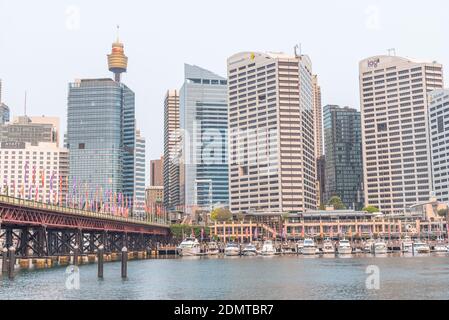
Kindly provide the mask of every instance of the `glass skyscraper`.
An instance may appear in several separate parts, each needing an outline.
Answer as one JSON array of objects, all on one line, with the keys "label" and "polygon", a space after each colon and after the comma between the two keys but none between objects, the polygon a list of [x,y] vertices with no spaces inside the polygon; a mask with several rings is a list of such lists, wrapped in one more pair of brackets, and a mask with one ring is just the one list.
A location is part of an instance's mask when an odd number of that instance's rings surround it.
[{"label": "glass skyscraper", "polygon": [[135,103],[134,92],[122,83],[107,79],[85,79],[69,84],[67,128],[67,146],[70,152],[70,165],[69,180],[70,186],[74,185],[78,188],[88,190],[92,195],[98,190],[109,191],[113,193],[122,193],[126,197],[135,200],[135,184],[134,179],[135,169],[135,143],[136,139],[135,112]]},{"label": "glass skyscraper", "polygon": [[328,201],[332,196],[339,196],[347,208],[358,210],[363,207],[363,193],[362,189],[363,181],[362,144],[361,129],[361,115],[357,110],[346,107],[342,108],[334,105],[328,105],[324,107],[324,119],[325,165],[325,196],[324,203]]},{"label": "glass skyscraper", "polygon": [[192,212],[193,208],[208,210],[216,206],[228,206],[228,164],[227,141],[228,120],[227,99],[227,80],[207,70],[196,66],[185,64],[185,82],[180,91],[180,127],[183,132],[182,143],[182,155],[183,167],[181,171],[180,195],[181,203],[185,205],[186,212]]}]

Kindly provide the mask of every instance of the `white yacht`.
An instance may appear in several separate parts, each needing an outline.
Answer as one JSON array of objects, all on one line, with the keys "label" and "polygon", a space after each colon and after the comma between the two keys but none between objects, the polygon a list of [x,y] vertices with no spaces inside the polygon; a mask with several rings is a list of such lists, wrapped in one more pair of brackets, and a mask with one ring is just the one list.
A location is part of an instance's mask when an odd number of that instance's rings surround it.
[{"label": "white yacht", "polygon": [[201,250],[199,242],[196,238],[192,237],[188,237],[183,241],[181,243],[177,248],[177,251],[178,255],[183,256],[195,256],[200,254]]},{"label": "white yacht", "polygon": [[415,253],[430,253],[430,246],[427,244],[423,242],[417,241],[418,242],[414,242],[413,246],[415,251]]},{"label": "white yacht", "polygon": [[410,236],[405,236],[403,240],[401,242],[401,251],[405,253],[412,253],[413,242]]},{"label": "white yacht", "polygon": [[245,256],[256,256],[257,254],[257,250],[254,244],[249,243],[251,244],[246,245],[242,251],[242,254]]},{"label": "white yacht", "polygon": [[325,254],[335,254],[335,248],[331,240],[330,239],[326,239],[323,243],[322,253]]},{"label": "white yacht", "polygon": [[313,239],[309,238],[308,238],[304,240],[304,246],[303,244],[302,254],[305,255],[315,255],[316,253],[317,248]]},{"label": "white yacht", "polygon": [[216,242],[209,242],[207,245],[207,255],[218,255],[220,251],[219,252],[219,248]]},{"label": "white yacht", "polygon": [[444,240],[439,238],[438,240],[437,238],[437,242],[435,246],[433,251],[437,253],[446,253],[448,252],[448,248],[447,243],[444,242]]},{"label": "white yacht", "polygon": [[226,245],[224,252],[225,256],[239,256],[240,254],[240,247],[238,243],[230,242]]},{"label": "white yacht", "polygon": [[258,252],[262,255],[267,256],[271,256],[276,254],[276,250],[275,249],[272,241],[270,240],[268,240],[263,243],[263,246],[260,252]]},{"label": "white yacht", "polygon": [[377,240],[374,244],[374,253],[377,255],[383,254],[387,254],[388,248],[387,249],[387,245],[383,240],[379,239],[381,240]]},{"label": "white yacht", "polygon": [[373,247],[375,242],[374,239],[370,239],[366,241],[364,247],[363,251],[366,253],[371,253],[373,251]]},{"label": "white yacht", "polygon": [[338,252],[339,255],[343,255],[352,254],[352,248],[350,244],[349,240],[343,239],[344,240],[340,240],[337,248]]}]

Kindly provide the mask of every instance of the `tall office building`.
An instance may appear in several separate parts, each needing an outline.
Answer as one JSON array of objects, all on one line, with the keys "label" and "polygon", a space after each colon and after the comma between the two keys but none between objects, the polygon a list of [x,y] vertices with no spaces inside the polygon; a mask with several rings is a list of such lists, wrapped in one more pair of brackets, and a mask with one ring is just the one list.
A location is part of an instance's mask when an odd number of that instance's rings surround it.
[{"label": "tall office building", "polygon": [[0,125],[10,121],[10,112],[9,107],[5,104],[3,103],[2,96],[2,82],[0,78]]},{"label": "tall office building", "polygon": [[318,83],[318,78],[315,74],[312,79],[313,89],[313,101],[315,121],[314,120],[315,126],[315,156],[317,160],[323,155],[323,127],[321,97],[321,88]]},{"label": "tall office building", "polygon": [[323,148],[323,136],[322,117],[321,94],[321,88],[318,83],[318,76],[314,74],[312,79],[313,91],[313,99],[314,119],[315,129],[314,127],[315,137],[315,153],[317,176],[316,188],[317,196],[317,206],[318,208],[323,200],[324,189],[325,187],[323,183],[325,177],[320,175],[320,171],[321,167],[324,163]]},{"label": "tall office building", "polygon": [[359,210],[363,207],[364,201],[364,197],[362,189],[363,185],[362,137],[361,136],[361,118],[360,114],[357,110],[346,107],[342,108],[335,105],[326,105],[324,108],[324,130],[325,152],[326,156],[325,165],[325,174],[326,180],[324,204],[333,196],[339,196],[348,209]]},{"label": "tall office building", "polygon": [[179,107],[179,92],[176,90],[168,90],[164,100],[164,162],[163,166],[164,184],[164,205],[167,210],[174,210],[179,208],[180,202],[179,180],[180,170],[179,166],[180,148],[180,130]]},{"label": "tall office building", "polygon": [[[109,68],[115,75],[115,81],[111,79],[88,79],[78,80],[69,85],[68,104],[67,145],[70,152],[70,183],[87,190],[93,195],[98,189],[115,194],[121,194],[120,198],[136,205],[138,201],[144,201],[145,188],[141,186],[142,167],[142,151],[145,147],[143,138],[137,135],[135,120],[135,97],[134,92],[121,82],[120,74],[126,71],[127,59],[124,55],[123,46],[118,40],[113,45],[112,53],[108,57]],[[143,180],[146,175],[143,169]],[[138,210],[135,205],[134,214]],[[143,166],[146,161],[143,156]]]},{"label": "tall office building", "polygon": [[431,158],[432,172],[433,190],[438,201],[448,203],[449,201],[449,170],[448,166],[449,160],[449,142],[447,138],[449,135],[449,89],[442,89],[433,91],[429,95],[429,112],[428,121],[430,138]]},{"label": "tall office building", "polygon": [[150,186],[163,186],[164,181],[163,176],[163,170],[164,158],[162,155],[161,158],[156,160],[151,160],[150,163]]},{"label": "tall office building", "polygon": [[193,213],[195,209],[210,210],[216,206],[227,206],[229,194],[228,185],[228,168],[227,135],[228,124],[227,117],[228,113],[227,102],[227,83],[226,79],[200,67],[185,64],[185,80],[180,92],[180,125],[183,133],[182,146],[182,165],[183,173],[180,178],[181,192],[181,201],[184,205],[187,213]]},{"label": "tall office building", "polygon": [[243,52],[231,56],[228,60],[229,111],[230,207],[233,212],[243,212],[267,210],[280,212],[314,210],[317,206],[316,179],[315,136],[312,63],[308,56],[289,55],[280,53],[261,53]]},{"label": "tall office building", "polygon": [[365,204],[376,206],[384,213],[401,213],[410,205],[423,201],[428,201],[431,190],[431,181],[429,139],[427,122],[428,110],[428,101],[427,94],[432,91],[443,87],[442,65],[435,62],[422,62],[394,56],[375,56],[361,61],[359,68],[361,106],[364,167],[364,182]]}]

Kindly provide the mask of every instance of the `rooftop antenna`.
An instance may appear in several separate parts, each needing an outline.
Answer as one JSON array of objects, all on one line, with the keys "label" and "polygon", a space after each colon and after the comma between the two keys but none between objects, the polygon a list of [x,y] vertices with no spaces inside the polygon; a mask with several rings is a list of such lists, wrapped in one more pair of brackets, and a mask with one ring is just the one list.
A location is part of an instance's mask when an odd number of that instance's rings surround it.
[{"label": "rooftop antenna", "polygon": [[27,114],[27,109],[26,111],[27,107],[27,93],[25,90],[24,105],[24,116],[28,115]]},{"label": "rooftop antenna", "polygon": [[117,44],[119,41],[119,36],[120,26],[119,25],[115,26],[117,27]]},{"label": "rooftop antenna", "polygon": [[396,52],[395,48],[391,48],[389,49],[388,50],[388,55],[391,56],[396,56]]},{"label": "rooftop antenna", "polygon": [[[295,57],[299,57],[301,54],[302,56],[302,46],[300,42],[298,45],[297,43],[294,47],[294,51]],[[299,50],[299,54],[298,56],[297,50],[298,48]]]}]

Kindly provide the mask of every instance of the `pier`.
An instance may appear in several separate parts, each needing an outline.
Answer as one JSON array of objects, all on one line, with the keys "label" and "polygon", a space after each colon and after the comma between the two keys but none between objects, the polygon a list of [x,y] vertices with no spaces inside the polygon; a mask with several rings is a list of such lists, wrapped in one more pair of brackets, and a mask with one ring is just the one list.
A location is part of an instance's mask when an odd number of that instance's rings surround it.
[{"label": "pier", "polygon": [[38,268],[50,267],[56,264],[60,265],[90,263],[96,262],[96,253],[101,245],[103,249],[105,261],[118,261],[121,255],[122,248],[126,247],[129,260],[147,257],[156,250],[157,246],[169,242],[170,232],[168,224],[151,222],[129,217],[123,217],[88,211],[10,197],[2,195],[0,199],[0,247],[8,249],[14,249],[14,258],[19,265],[24,268],[31,266]]}]

